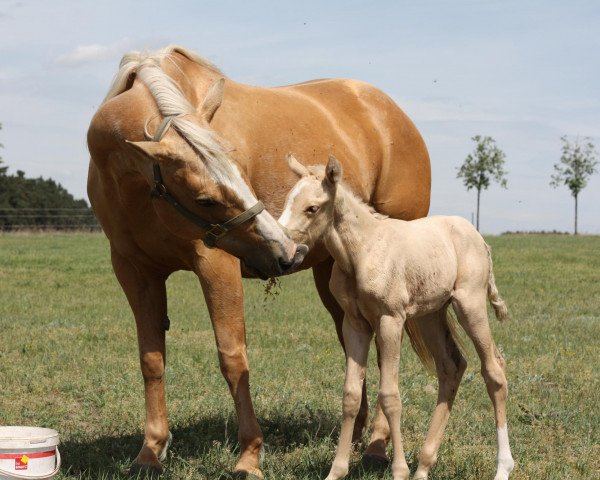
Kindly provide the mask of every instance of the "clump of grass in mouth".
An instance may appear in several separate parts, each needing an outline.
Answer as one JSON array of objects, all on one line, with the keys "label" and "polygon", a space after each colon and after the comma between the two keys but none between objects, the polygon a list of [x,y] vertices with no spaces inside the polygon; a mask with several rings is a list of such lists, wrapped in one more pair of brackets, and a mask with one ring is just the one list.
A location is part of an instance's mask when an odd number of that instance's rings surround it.
[{"label": "clump of grass in mouth", "polygon": [[281,283],[279,279],[275,277],[271,277],[264,283],[264,295],[263,302],[265,302],[269,299],[275,299],[281,292]]}]

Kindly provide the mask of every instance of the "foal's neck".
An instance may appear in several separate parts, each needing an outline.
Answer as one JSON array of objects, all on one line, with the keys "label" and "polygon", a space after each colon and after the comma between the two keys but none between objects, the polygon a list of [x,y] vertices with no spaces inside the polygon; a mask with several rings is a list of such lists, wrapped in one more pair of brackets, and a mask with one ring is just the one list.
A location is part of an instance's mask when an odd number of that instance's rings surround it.
[{"label": "foal's neck", "polygon": [[374,217],[369,207],[343,186],[338,184],[333,207],[333,220],[324,240],[330,253],[343,271],[349,274],[353,274],[355,269],[358,254],[368,240],[368,234],[379,220]]}]

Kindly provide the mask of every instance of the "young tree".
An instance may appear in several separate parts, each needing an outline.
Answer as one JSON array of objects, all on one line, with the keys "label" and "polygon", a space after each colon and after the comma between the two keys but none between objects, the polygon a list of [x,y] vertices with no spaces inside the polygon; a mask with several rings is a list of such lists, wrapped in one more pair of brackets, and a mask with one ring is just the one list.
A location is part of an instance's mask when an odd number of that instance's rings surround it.
[{"label": "young tree", "polygon": [[578,196],[581,190],[587,186],[588,178],[597,171],[596,166],[598,163],[595,148],[590,138],[584,138],[582,145],[577,138],[573,143],[569,142],[567,136],[562,136],[561,141],[563,142],[560,162],[554,165],[555,172],[551,177],[550,185],[555,188],[563,184],[567,186],[570,190],[575,202],[574,234],[577,235],[578,231]]},{"label": "young tree", "polygon": [[507,173],[504,169],[505,155],[503,151],[498,148],[493,138],[488,136],[483,137],[478,135],[471,138],[476,144],[474,151],[467,156],[462,166],[458,169],[457,178],[462,178],[467,190],[475,188],[477,192],[476,228],[479,230],[479,222],[480,200],[481,190],[488,188],[492,179],[499,183],[503,188],[507,188],[507,181],[506,177]]}]

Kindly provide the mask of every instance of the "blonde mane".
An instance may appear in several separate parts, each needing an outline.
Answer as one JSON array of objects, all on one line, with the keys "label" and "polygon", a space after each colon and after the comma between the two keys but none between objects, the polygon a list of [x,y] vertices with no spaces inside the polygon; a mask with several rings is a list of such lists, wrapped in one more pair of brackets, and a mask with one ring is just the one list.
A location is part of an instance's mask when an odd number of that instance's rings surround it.
[{"label": "blonde mane", "polygon": [[180,46],[172,45],[155,52],[131,52],[124,55],[121,61],[119,70],[103,102],[104,103],[130,88],[133,81],[134,75],[144,83],[154,98],[161,117],[174,116],[171,125],[181,136],[200,156],[204,160],[204,164],[215,181],[220,184],[231,188],[238,193],[249,202],[256,201],[254,196],[229,158],[227,151],[213,131],[202,127],[185,118],[186,115],[196,113],[196,109],[186,98],[174,80],[166,74],[160,64],[165,60],[170,61],[179,69],[173,58],[173,53],[179,53],[196,63],[214,72],[222,75],[219,69],[207,60]]}]

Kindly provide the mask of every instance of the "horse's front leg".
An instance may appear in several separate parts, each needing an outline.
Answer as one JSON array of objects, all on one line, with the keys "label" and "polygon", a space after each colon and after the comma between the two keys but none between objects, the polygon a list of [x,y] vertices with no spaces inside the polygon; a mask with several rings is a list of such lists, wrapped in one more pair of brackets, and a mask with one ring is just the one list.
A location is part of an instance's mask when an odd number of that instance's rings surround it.
[{"label": "horse's front leg", "polygon": [[132,467],[132,471],[147,470],[162,472],[161,461],[165,459],[170,437],[167,420],[164,377],[166,357],[165,346],[165,323],[167,308],[165,283],[166,277],[139,265],[134,265],[131,260],[121,255],[113,248],[111,254],[113,268],[132,309],[136,322],[141,370],[144,381],[146,415],[144,443]]},{"label": "horse's front leg", "polygon": [[235,471],[264,478],[260,468],[259,459],[263,443],[263,436],[254,412],[249,385],[249,367],[246,350],[243,291],[239,260],[221,250],[215,249],[205,251],[197,260],[195,270],[200,280],[211,319],[215,336],[221,371],[227,382],[234,401],[239,427],[240,457],[235,467]]}]

